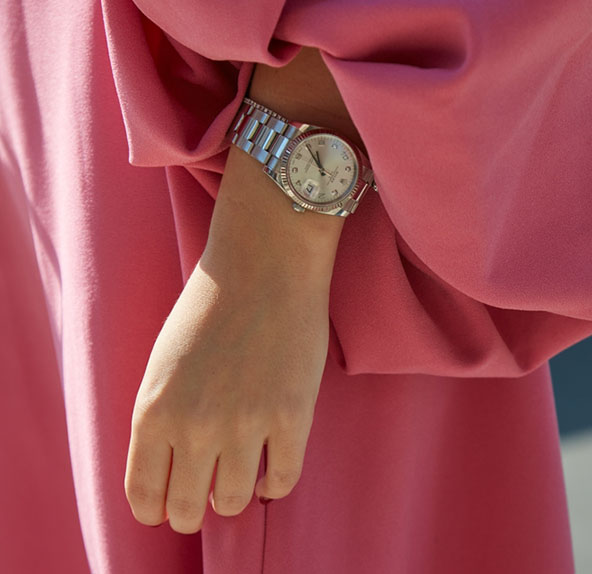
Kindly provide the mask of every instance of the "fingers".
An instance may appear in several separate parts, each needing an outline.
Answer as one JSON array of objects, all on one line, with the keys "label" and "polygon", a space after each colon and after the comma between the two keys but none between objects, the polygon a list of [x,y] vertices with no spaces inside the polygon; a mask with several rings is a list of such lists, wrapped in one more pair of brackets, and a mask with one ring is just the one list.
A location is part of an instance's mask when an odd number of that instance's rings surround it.
[{"label": "fingers", "polygon": [[201,530],[214,470],[216,466],[216,478],[212,505],[215,512],[223,516],[236,515],[243,511],[250,502],[255,491],[256,496],[277,499],[288,495],[300,479],[308,434],[303,428],[289,425],[267,436],[267,455],[265,476],[255,485],[264,443],[261,435],[235,439],[218,449],[205,442],[185,440],[171,447],[167,440],[157,439],[152,435],[132,432],[125,481],[126,496],[136,519],[145,525],[159,525],[168,517],[172,529],[180,533],[191,534]]},{"label": "fingers", "polygon": [[168,441],[162,439],[158,439],[152,435],[132,430],[124,483],[125,493],[134,517],[141,523],[152,526],[158,525],[166,519],[165,512],[165,500],[172,453],[172,449]]},{"label": "fingers", "polygon": [[267,438],[267,460],[265,476],[256,484],[255,492],[257,496],[273,499],[285,497],[289,494],[298,481],[301,475],[308,435],[303,429],[299,427],[298,431],[292,430],[286,430],[272,434]]},{"label": "fingers", "polygon": [[185,442],[174,446],[173,451],[172,464],[168,488],[166,495],[166,507],[171,528],[180,533],[189,534],[194,533],[201,529],[208,499],[209,490],[216,461],[217,451],[210,446],[193,442]]},{"label": "fingers", "polygon": [[218,459],[218,464],[216,474],[216,481],[213,494],[213,507],[216,513],[224,516],[237,515],[247,506],[252,499],[262,451],[262,439],[256,441],[252,440],[235,441],[222,450]]}]

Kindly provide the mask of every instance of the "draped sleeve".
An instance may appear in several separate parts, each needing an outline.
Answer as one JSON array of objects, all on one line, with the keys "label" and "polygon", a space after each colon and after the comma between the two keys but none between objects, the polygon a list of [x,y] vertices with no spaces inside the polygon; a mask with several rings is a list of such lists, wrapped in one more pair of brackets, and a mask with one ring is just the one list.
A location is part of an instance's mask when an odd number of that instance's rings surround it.
[{"label": "draped sleeve", "polygon": [[[348,374],[372,373],[385,374],[419,373],[464,377],[518,377],[528,373],[564,349],[592,334],[592,27],[592,4],[586,0],[549,1],[399,0],[219,0],[215,2],[200,0],[102,0],[109,53],[129,146],[129,162],[137,166],[183,166],[191,173],[222,173],[229,146],[224,137],[241,102],[256,62],[278,67],[288,64],[303,46],[318,47],[366,147],[376,176],[379,191],[366,196],[355,214],[345,220],[336,258],[330,297],[330,352]],[[216,196],[215,186],[204,188],[196,182],[196,192]]]}]

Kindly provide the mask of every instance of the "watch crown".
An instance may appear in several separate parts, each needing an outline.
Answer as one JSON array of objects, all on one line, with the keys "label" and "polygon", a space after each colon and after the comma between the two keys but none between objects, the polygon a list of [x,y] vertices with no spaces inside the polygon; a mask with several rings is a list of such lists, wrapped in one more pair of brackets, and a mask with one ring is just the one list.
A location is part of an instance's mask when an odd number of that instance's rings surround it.
[{"label": "watch crown", "polygon": [[295,202],[292,204],[292,208],[296,211],[299,212],[303,212],[307,210],[299,204]]}]

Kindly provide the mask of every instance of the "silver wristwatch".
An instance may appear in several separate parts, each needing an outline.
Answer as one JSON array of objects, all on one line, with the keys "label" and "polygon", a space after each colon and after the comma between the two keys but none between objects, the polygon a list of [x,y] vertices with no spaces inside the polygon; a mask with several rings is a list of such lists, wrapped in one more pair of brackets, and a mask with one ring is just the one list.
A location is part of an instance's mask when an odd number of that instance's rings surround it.
[{"label": "silver wristwatch", "polygon": [[369,160],[363,152],[350,140],[331,129],[290,120],[245,96],[228,135],[232,143],[262,163],[263,169],[292,201],[293,210],[302,212],[306,210],[344,217],[355,211],[361,199],[369,188],[377,190]]}]

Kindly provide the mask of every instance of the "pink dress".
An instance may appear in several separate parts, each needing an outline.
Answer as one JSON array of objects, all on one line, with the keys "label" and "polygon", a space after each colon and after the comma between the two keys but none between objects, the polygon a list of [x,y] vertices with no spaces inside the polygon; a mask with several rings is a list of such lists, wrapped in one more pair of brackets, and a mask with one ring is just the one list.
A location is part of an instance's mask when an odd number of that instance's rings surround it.
[{"label": "pink dress", "polygon": [[[574,564],[548,358],[592,334],[592,5],[588,0],[323,0],[136,0],[3,0],[0,4],[0,354],[1,376],[0,572],[14,574],[574,574]],[[283,67],[303,45],[319,48],[369,153],[379,186],[344,223],[330,295],[330,346],[301,477],[291,494],[264,507],[255,497],[240,515],[223,518],[208,506],[202,530],[190,536],[138,523],[130,511],[123,484],[134,400],[155,338],[203,249],[227,151],[223,138],[244,96],[255,62]]]}]

